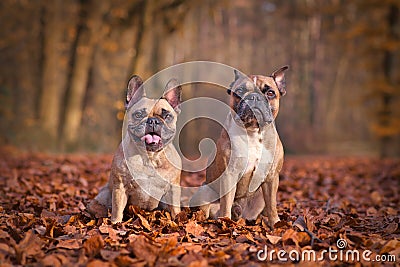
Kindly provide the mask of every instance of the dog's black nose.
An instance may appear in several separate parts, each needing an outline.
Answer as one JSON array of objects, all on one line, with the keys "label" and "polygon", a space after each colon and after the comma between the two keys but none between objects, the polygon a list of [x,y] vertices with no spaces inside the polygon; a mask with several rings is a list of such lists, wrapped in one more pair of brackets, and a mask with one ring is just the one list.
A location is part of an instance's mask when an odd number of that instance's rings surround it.
[{"label": "dog's black nose", "polygon": [[148,124],[154,126],[160,123],[160,121],[156,118],[148,118],[146,122]]}]

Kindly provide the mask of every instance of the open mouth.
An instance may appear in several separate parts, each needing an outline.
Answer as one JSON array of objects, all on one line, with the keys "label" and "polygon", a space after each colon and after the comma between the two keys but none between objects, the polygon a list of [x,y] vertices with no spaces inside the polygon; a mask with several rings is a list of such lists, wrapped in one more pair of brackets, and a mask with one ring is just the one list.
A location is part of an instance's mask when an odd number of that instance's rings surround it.
[{"label": "open mouth", "polygon": [[155,151],[162,147],[162,142],[160,134],[159,134],[155,132],[151,132],[147,133],[140,139],[145,142],[146,148],[147,150],[151,151]]}]

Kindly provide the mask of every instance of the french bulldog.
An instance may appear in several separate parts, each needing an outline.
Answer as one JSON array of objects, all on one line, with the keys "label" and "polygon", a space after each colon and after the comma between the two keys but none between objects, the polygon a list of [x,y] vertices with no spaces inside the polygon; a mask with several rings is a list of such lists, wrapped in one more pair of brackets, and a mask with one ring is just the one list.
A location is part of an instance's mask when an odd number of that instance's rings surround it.
[{"label": "french bulldog", "polygon": [[[146,97],[142,79],[135,75],[129,81],[127,86],[125,124],[127,125],[123,139],[113,159],[108,183],[100,189],[98,195],[88,204],[88,211],[97,217],[107,217],[109,209],[111,209],[111,223],[121,222],[123,218],[123,211],[127,205],[135,205],[146,210],[153,210],[160,206],[167,207],[173,217],[180,212],[180,184],[181,160],[172,142],[175,135],[177,118],[180,112],[181,94],[181,87],[175,79],[171,79],[166,85],[162,99],[151,99]],[[169,205],[160,205],[164,202]]]},{"label": "french bulldog", "polygon": [[[279,181],[279,173],[283,164],[284,153],[282,144],[273,123],[279,111],[279,99],[286,94],[285,75],[288,65],[273,72],[270,76],[254,75],[245,76],[235,69],[235,79],[228,90],[231,112],[226,121],[216,145],[217,149],[215,158],[206,170],[206,180],[205,184],[192,199],[197,203],[201,203],[200,209],[204,211],[206,218],[227,217],[236,220],[241,217],[250,220],[254,220],[261,214],[268,216],[268,225],[272,228],[275,223],[279,221],[276,205],[276,198]],[[219,204],[211,203],[206,200],[215,199],[215,195],[220,197]]]}]

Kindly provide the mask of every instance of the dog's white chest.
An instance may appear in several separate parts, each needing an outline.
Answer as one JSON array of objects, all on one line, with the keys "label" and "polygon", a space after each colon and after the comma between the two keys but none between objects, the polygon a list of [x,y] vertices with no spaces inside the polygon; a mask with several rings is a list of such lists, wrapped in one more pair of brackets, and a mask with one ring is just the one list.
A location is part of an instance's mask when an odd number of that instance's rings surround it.
[{"label": "dog's white chest", "polygon": [[248,158],[246,170],[245,170],[244,174],[246,174],[253,171],[257,166],[260,160],[262,152],[262,145],[263,147],[262,140],[262,135],[259,133],[253,133],[255,134],[249,136],[248,153]]},{"label": "dog's white chest", "polygon": [[239,179],[237,186],[236,193],[236,197],[239,198],[245,196],[249,194],[249,186],[252,179],[256,171],[261,159],[263,146],[262,141],[262,137],[261,133],[255,132],[257,133],[252,133],[248,135],[247,159],[244,171],[243,170],[242,175]]}]

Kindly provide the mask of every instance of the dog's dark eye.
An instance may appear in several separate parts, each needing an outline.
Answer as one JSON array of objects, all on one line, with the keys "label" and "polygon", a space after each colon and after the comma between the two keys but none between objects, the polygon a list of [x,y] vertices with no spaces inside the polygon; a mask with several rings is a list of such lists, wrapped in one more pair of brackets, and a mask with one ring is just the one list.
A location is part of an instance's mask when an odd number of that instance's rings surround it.
[{"label": "dog's dark eye", "polygon": [[168,122],[173,120],[174,117],[171,113],[164,109],[162,109],[162,116],[164,120]]},{"label": "dog's dark eye", "polygon": [[233,92],[233,95],[237,98],[241,98],[244,93],[245,95],[246,90],[243,88],[239,88]]},{"label": "dog's dark eye", "polygon": [[168,121],[169,121],[173,119],[173,116],[170,114],[166,114],[164,119]]},{"label": "dog's dark eye", "polygon": [[271,90],[271,87],[267,85],[264,85],[264,86],[261,91],[263,91],[261,92],[265,94],[268,90]]},{"label": "dog's dark eye", "polygon": [[132,114],[132,115],[134,119],[139,119],[143,118],[143,112],[142,111],[138,111]]},{"label": "dog's dark eye", "polygon": [[266,94],[268,98],[272,98],[275,97],[275,92],[272,90],[268,90],[266,93]]},{"label": "dog's dark eye", "polygon": [[237,89],[236,92],[237,94],[241,95],[245,93],[246,91],[247,93],[247,89],[245,87],[241,87]]}]

